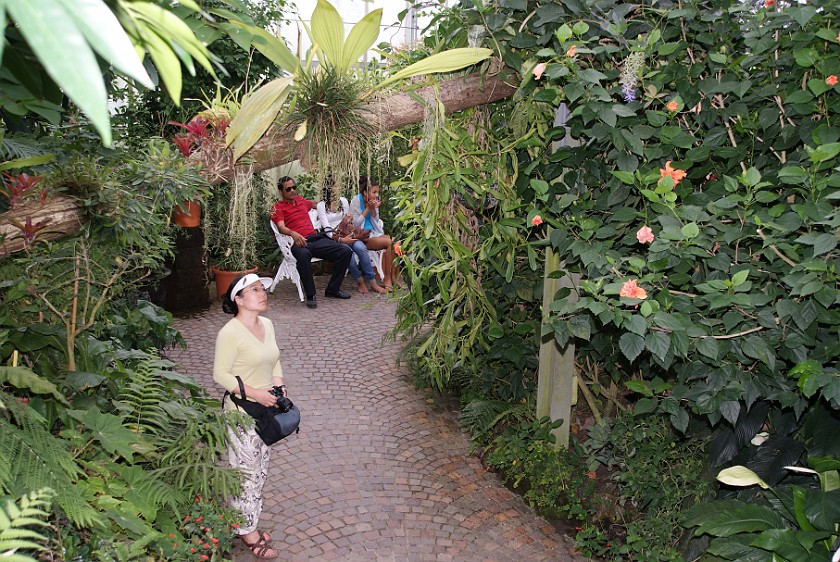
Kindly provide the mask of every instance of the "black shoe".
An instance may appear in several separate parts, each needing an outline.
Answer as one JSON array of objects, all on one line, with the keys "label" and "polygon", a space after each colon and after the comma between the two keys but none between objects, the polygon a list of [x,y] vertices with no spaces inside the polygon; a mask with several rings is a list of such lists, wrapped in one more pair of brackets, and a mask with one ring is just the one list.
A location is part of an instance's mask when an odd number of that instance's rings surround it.
[{"label": "black shoe", "polygon": [[313,297],[307,297],[306,302],[306,306],[309,308],[317,308],[317,304],[315,296],[311,296]]},{"label": "black shoe", "polygon": [[335,292],[330,291],[326,291],[325,294],[326,297],[342,299],[350,299],[351,295],[349,293],[339,290]]}]

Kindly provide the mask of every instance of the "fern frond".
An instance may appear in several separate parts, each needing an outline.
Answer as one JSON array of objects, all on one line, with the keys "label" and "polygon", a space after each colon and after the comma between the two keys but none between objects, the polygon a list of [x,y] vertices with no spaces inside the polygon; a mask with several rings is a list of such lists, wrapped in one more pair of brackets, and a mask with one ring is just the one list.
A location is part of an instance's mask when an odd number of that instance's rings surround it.
[{"label": "fern frond", "polygon": [[153,355],[132,365],[130,381],[122,389],[115,403],[116,408],[124,415],[126,427],[137,433],[159,436],[167,434],[170,428],[170,417],[161,406],[161,401],[171,394],[158,374],[153,361]]},{"label": "fern frond", "polygon": [[4,457],[9,470],[0,481],[4,492],[12,494],[21,494],[28,490],[48,487],[56,492],[56,502],[64,511],[70,520],[82,526],[92,526],[98,519],[97,514],[77,491],[73,481],[83,475],[67,446],[66,442],[53,436],[46,428],[43,418],[28,406],[13,400],[6,403],[9,409],[0,411],[0,457]]},{"label": "fern frond", "polygon": [[164,453],[160,465],[159,472],[181,489],[189,485],[191,493],[208,497],[218,494],[225,495],[236,495],[240,486],[240,473],[219,466],[219,459],[226,450],[229,442],[229,428],[242,420],[234,415],[219,415],[205,406],[204,410],[196,411],[195,416],[187,421],[181,439],[172,442],[169,449]]},{"label": "fern frond", "polygon": [[47,521],[52,499],[55,495],[54,491],[48,488],[44,488],[23,496],[16,502],[10,498],[6,498],[5,507],[0,504],[0,559],[7,561],[17,560],[22,561],[33,562],[37,559],[17,553],[18,550],[45,550],[41,543],[46,541],[47,537],[29,528],[33,526],[49,527]]},{"label": "fern frond", "polygon": [[487,441],[491,433],[500,433],[495,428],[504,421],[505,425],[533,418],[532,405],[519,403],[513,404],[507,402],[495,400],[475,400],[466,405],[460,415],[460,419],[465,428],[471,435],[474,440],[482,443]]}]

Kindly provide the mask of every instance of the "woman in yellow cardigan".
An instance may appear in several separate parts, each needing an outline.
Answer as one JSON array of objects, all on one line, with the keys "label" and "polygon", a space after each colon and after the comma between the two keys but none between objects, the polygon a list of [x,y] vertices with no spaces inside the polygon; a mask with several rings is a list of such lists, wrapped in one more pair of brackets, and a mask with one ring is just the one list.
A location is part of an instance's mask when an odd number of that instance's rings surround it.
[{"label": "woman in yellow cardigan", "polygon": [[[213,372],[214,380],[230,394],[241,394],[237,377],[242,378],[246,398],[266,406],[276,405],[277,397],[272,390],[286,395],[279,351],[272,322],[259,314],[267,310],[267,290],[273,280],[249,274],[240,277],[232,283],[223,301],[223,311],[235,316],[222,327],[217,336]],[[231,466],[243,472],[242,494],[231,502],[232,506],[242,512],[244,522],[235,532],[257,558],[269,559],[277,557],[278,553],[270,544],[271,534],[256,528],[262,509],[262,492],[267,474],[270,449],[257,434],[253,426],[246,428],[240,426],[231,430],[228,455]],[[234,411],[239,408],[226,395],[223,404],[225,411]]]}]

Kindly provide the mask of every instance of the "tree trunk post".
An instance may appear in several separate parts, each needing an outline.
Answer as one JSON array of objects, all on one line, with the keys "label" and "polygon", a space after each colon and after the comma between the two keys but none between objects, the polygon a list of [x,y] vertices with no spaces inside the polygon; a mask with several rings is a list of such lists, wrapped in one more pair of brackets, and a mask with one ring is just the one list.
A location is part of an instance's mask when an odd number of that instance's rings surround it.
[{"label": "tree trunk post", "polygon": [[[542,337],[540,347],[536,412],[538,419],[547,416],[553,421],[563,419],[563,424],[552,432],[556,439],[555,444],[557,448],[568,448],[570,428],[571,408],[576,402],[576,387],[574,357],[575,353],[575,345],[570,341],[565,348],[560,348],[551,331]],[[559,289],[569,287],[574,288],[579,278],[575,279],[568,275],[558,279],[550,277],[551,273],[560,269],[561,264],[559,256],[550,246],[546,251],[546,260],[543,295],[543,326],[549,318],[550,305]],[[577,300],[577,293],[573,290],[568,298]]]}]

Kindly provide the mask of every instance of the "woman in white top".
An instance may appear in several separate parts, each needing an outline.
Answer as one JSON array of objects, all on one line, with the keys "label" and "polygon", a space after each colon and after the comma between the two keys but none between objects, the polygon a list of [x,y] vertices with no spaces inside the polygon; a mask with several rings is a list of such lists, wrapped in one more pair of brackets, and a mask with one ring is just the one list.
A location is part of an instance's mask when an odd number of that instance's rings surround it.
[{"label": "woman in white top", "polygon": [[378,209],[381,203],[379,196],[380,188],[376,181],[364,176],[360,176],[360,193],[352,198],[350,209],[355,226],[371,230],[371,235],[366,244],[368,250],[385,250],[383,259],[382,275],[386,291],[390,291],[396,280],[396,274],[394,266],[394,252],[391,237],[385,234],[383,222],[379,216]]},{"label": "woman in white top", "polygon": [[[359,292],[363,294],[368,291],[366,283],[370,285],[371,290],[378,293],[383,293],[387,291],[377,283],[368,250],[363,241],[350,237],[334,238],[337,242],[349,245],[358,258],[358,265],[355,258],[350,260],[349,270],[352,278],[357,281]],[[325,199],[317,204],[317,212],[320,224],[330,236],[332,231],[337,227],[345,215],[349,214],[349,207],[347,199],[343,197],[340,198],[341,210],[334,204],[332,190],[329,186],[324,189],[323,198]]]},{"label": "woman in white top", "polygon": [[[248,274],[235,279],[225,296],[222,304],[224,312],[235,315],[219,331],[216,340],[213,374],[214,381],[231,394],[241,394],[237,375],[242,380],[246,399],[267,406],[276,405],[277,397],[272,391],[286,395],[279,351],[272,322],[259,314],[267,310],[267,287],[271,286],[272,278],[261,278],[254,274]],[[237,426],[229,431],[228,460],[232,467],[242,470],[243,476],[241,494],[230,503],[243,514],[243,523],[235,532],[254,556],[264,559],[276,558],[279,553],[270,543],[271,535],[257,527],[262,509],[263,488],[267,475],[270,449],[257,434],[252,424],[249,428]],[[239,408],[226,395],[223,403],[224,411],[233,411]]]}]

